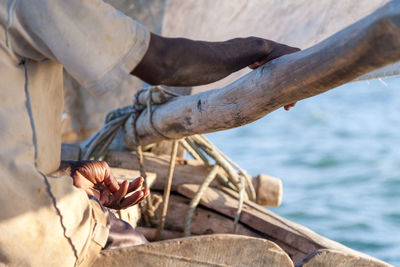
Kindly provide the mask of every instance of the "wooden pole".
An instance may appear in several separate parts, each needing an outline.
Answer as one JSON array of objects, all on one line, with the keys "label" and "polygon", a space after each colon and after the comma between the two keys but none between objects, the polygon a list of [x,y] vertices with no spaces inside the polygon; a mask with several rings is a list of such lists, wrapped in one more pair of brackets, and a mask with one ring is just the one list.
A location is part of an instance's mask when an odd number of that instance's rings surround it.
[{"label": "wooden pole", "polygon": [[[147,110],[136,121],[137,132],[141,144],[153,143],[165,139],[153,129],[172,139],[176,139],[193,134],[213,132],[232,128],[248,124],[287,104],[319,94],[343,84],[371,71],[400,60],[400,1],[393,1],[361,20],[337,33],[314,46],[302,51],[276,59],[253,71],[231,84],[221,89],[208,91],[197,95],[178,97],[162,105],[154,107],[152,123],[148,121]],[[128,121],[125,126],[129,135],[132,122]]]}]

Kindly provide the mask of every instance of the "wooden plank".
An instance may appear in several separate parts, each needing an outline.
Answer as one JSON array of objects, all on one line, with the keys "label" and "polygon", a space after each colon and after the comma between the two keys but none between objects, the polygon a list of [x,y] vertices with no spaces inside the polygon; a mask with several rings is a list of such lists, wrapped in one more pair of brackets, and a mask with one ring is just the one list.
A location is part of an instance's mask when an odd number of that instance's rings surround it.
[{"label": "wooden plank", "polygon": [[[203,182],[209,171],[209,170],[202,162],[191,160],[187,160],[183,161],[180,161],[176,163],[172,185],[172,190],[175,191],[179,185],[187,183],[200,184]],[[163,190],[165,181],[167,180],[170,157],[165,155],[153,155],[155,154],[144,152],[144,165],[146,169],[156,174],[156,179],[150,188],[157,190]],[[139,168],[135,152],[111,150],[106,155],[104,160],[111,166],[120,168],[137,170]],[[218,186],[218,182],[214,181],[211,186]]]},{"label": "wooden plank", "polygon": [[[140,142],[143,145],[156,142],[164,139],[157,131],[172,139],[176,139],[189,135],[219,131],[241,126],[254,121],[283,106],[327,91],[352,80],[362,75],[389,64],[400,60],[400,1],[393,1],[361,20],[333,35],[329,38],[305,50],[278,58],[253,71],[231,84],[221,89],[209,91],[194,95],[175,98],[165,104],[156,106],[153,111],[152,125],[150,125],[147,109],[141,114],[135,123]],[[128,120],[125,126],[128,134],[132,135],[132,121]]]},{"label": "wooden plank", "polygon": [[220,235],[200,236],[157,242],[134,247],[112,250],[103,250],[93,266],[101,267],[116,266],[163,266],[167,267],[206,266],[276,266],[287,267],[293,266],[293,263],[285,252],[274,243],[264,239],[255,238],[236,235],[229,235],[224,234]]},{"label": "wooden plank", "polygon": [[[256,230],[265,234],[277,242],[280,241],[279,245],[286,251],[294,254],[291,255],[293,261],[297,262],[307,254],[319,249],[328,248],[366,257],[368,256],[345,246],[332,240],[328,239],[317,234],[306,227],[287,220],[262,207],[250,202],[245,201],[240,219],[240,222]],[[214,210],[234,219],[238,204],[238,200],[226,193],[214,188],[208,188],[204,193],[200,203],[210,209]],[[187,185],[178,186],[178,192],[183,195],[189,198],[193,197],[197,191],[198,185]]]},{"label": "wooden plank", "polygon": [[296,264],[296,267],[318,267],[322,266],[327,267],[338,267],[336,266],[347,267],[359,266],[368,267],[390,267],[391,265],[376,259],[362,257],[355,255],[329,249],[321,249],[313,252]]},{"label": "wooden plank", "polygon": [[[191,227],[191,233],[195,235],[214,234],[219,234],[224,233],[228,234],[232,233],[233,227],[233,220],[230,218],[204,208],[199,206],[196,210],[193,217]],[[183,232],[184,228],[184,222],[189,205],[190,200],[178,195],[172,195],[169,203],[165,226],[168,229]],[[261,237],[261,236],[247,227],[240,223],[239,223],[237,230],[237,234],[256,237]]]}]

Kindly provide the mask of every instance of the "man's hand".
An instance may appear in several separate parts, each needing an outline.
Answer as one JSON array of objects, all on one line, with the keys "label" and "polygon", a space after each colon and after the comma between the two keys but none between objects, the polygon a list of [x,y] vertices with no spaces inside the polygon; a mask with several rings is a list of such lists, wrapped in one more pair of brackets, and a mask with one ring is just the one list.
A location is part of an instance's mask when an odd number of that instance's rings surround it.
[{"label": "man's hand", "polygon": [[[112,174],[110,168],[106,162],[102,161],[79,161],[71,163],[71,176],[73,179],[73,183],[75,187],[82,189],[89,195],[93,196],[100,200],[100,203],[106,207],[114,209],[123,209],[136,204],[143,200],[149,193],[146,189],[136,191],[143,184],[143,178],[139,177],[130,183],[126,180],[122,182],[118,182]],[[134,191],[132,195],[128,196],[126,195]]]},{"label": "man's hand", "polygon": [[248,66],[252,69],[255,69],[264,64],[272,60],[287,54],[295,53],[301,50],[298,48],[275,42],[268,40],[263,40],[268,44],[264,47],[266,47],[266,54],[267,56],[261,60],[255,62]]},{"label": "man's hand", "polygon": [[[274,59],[284,55],[294,53],[300,51],[300,49],[295,47],[288,46],[284,44],[277,43],[272,41],[267,41],[269,42],[271,47],[271,51],[268,55],[267,57],[260,61],[258,61],[248,66],[250,67],[248,68],[255,69],[268,62]],[[288,111],[297,104],[295,102],[284,106],[284,110]]]}]

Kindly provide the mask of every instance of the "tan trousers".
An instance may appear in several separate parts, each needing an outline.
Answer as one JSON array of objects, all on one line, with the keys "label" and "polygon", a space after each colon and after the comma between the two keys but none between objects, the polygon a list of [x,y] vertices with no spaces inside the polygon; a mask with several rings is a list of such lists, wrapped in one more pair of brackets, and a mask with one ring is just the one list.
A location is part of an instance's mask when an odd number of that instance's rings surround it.
[{"label": "tan trousers", "polygon": [[76,261],[76,266],[82,267],[91,266],[94,262],[99,254],[101,250],[105,245],[107,241],[109,230],[106,226],[107,220],[105,216],[103,211],[98,202],[93,199],[90,199],[90,204],[92,207],[92,215],[94,219],[94,223],[92,229],[91,238],[88,239],[81,253],[77,262]]}]

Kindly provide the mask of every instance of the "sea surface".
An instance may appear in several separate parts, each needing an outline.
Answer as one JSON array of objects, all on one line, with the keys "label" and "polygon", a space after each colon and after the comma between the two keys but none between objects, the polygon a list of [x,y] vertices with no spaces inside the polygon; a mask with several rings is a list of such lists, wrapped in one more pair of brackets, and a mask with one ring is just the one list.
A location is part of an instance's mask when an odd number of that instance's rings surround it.
[{"label": "sea surface", "polygon": [[283,183],[283,201],[280,207],[270,209],[283,217],[306,226],[320,234],[350,247],[388,262],[396,266],[400,266],[400,78],[394,77],[378,80],[355,82],[339,87],[328,92],[299,102],[290,111],[278,110],[255,122],[240,128],[206,135],[210,140],[238,164],[253,175],[262,173],[281,178]]}]

